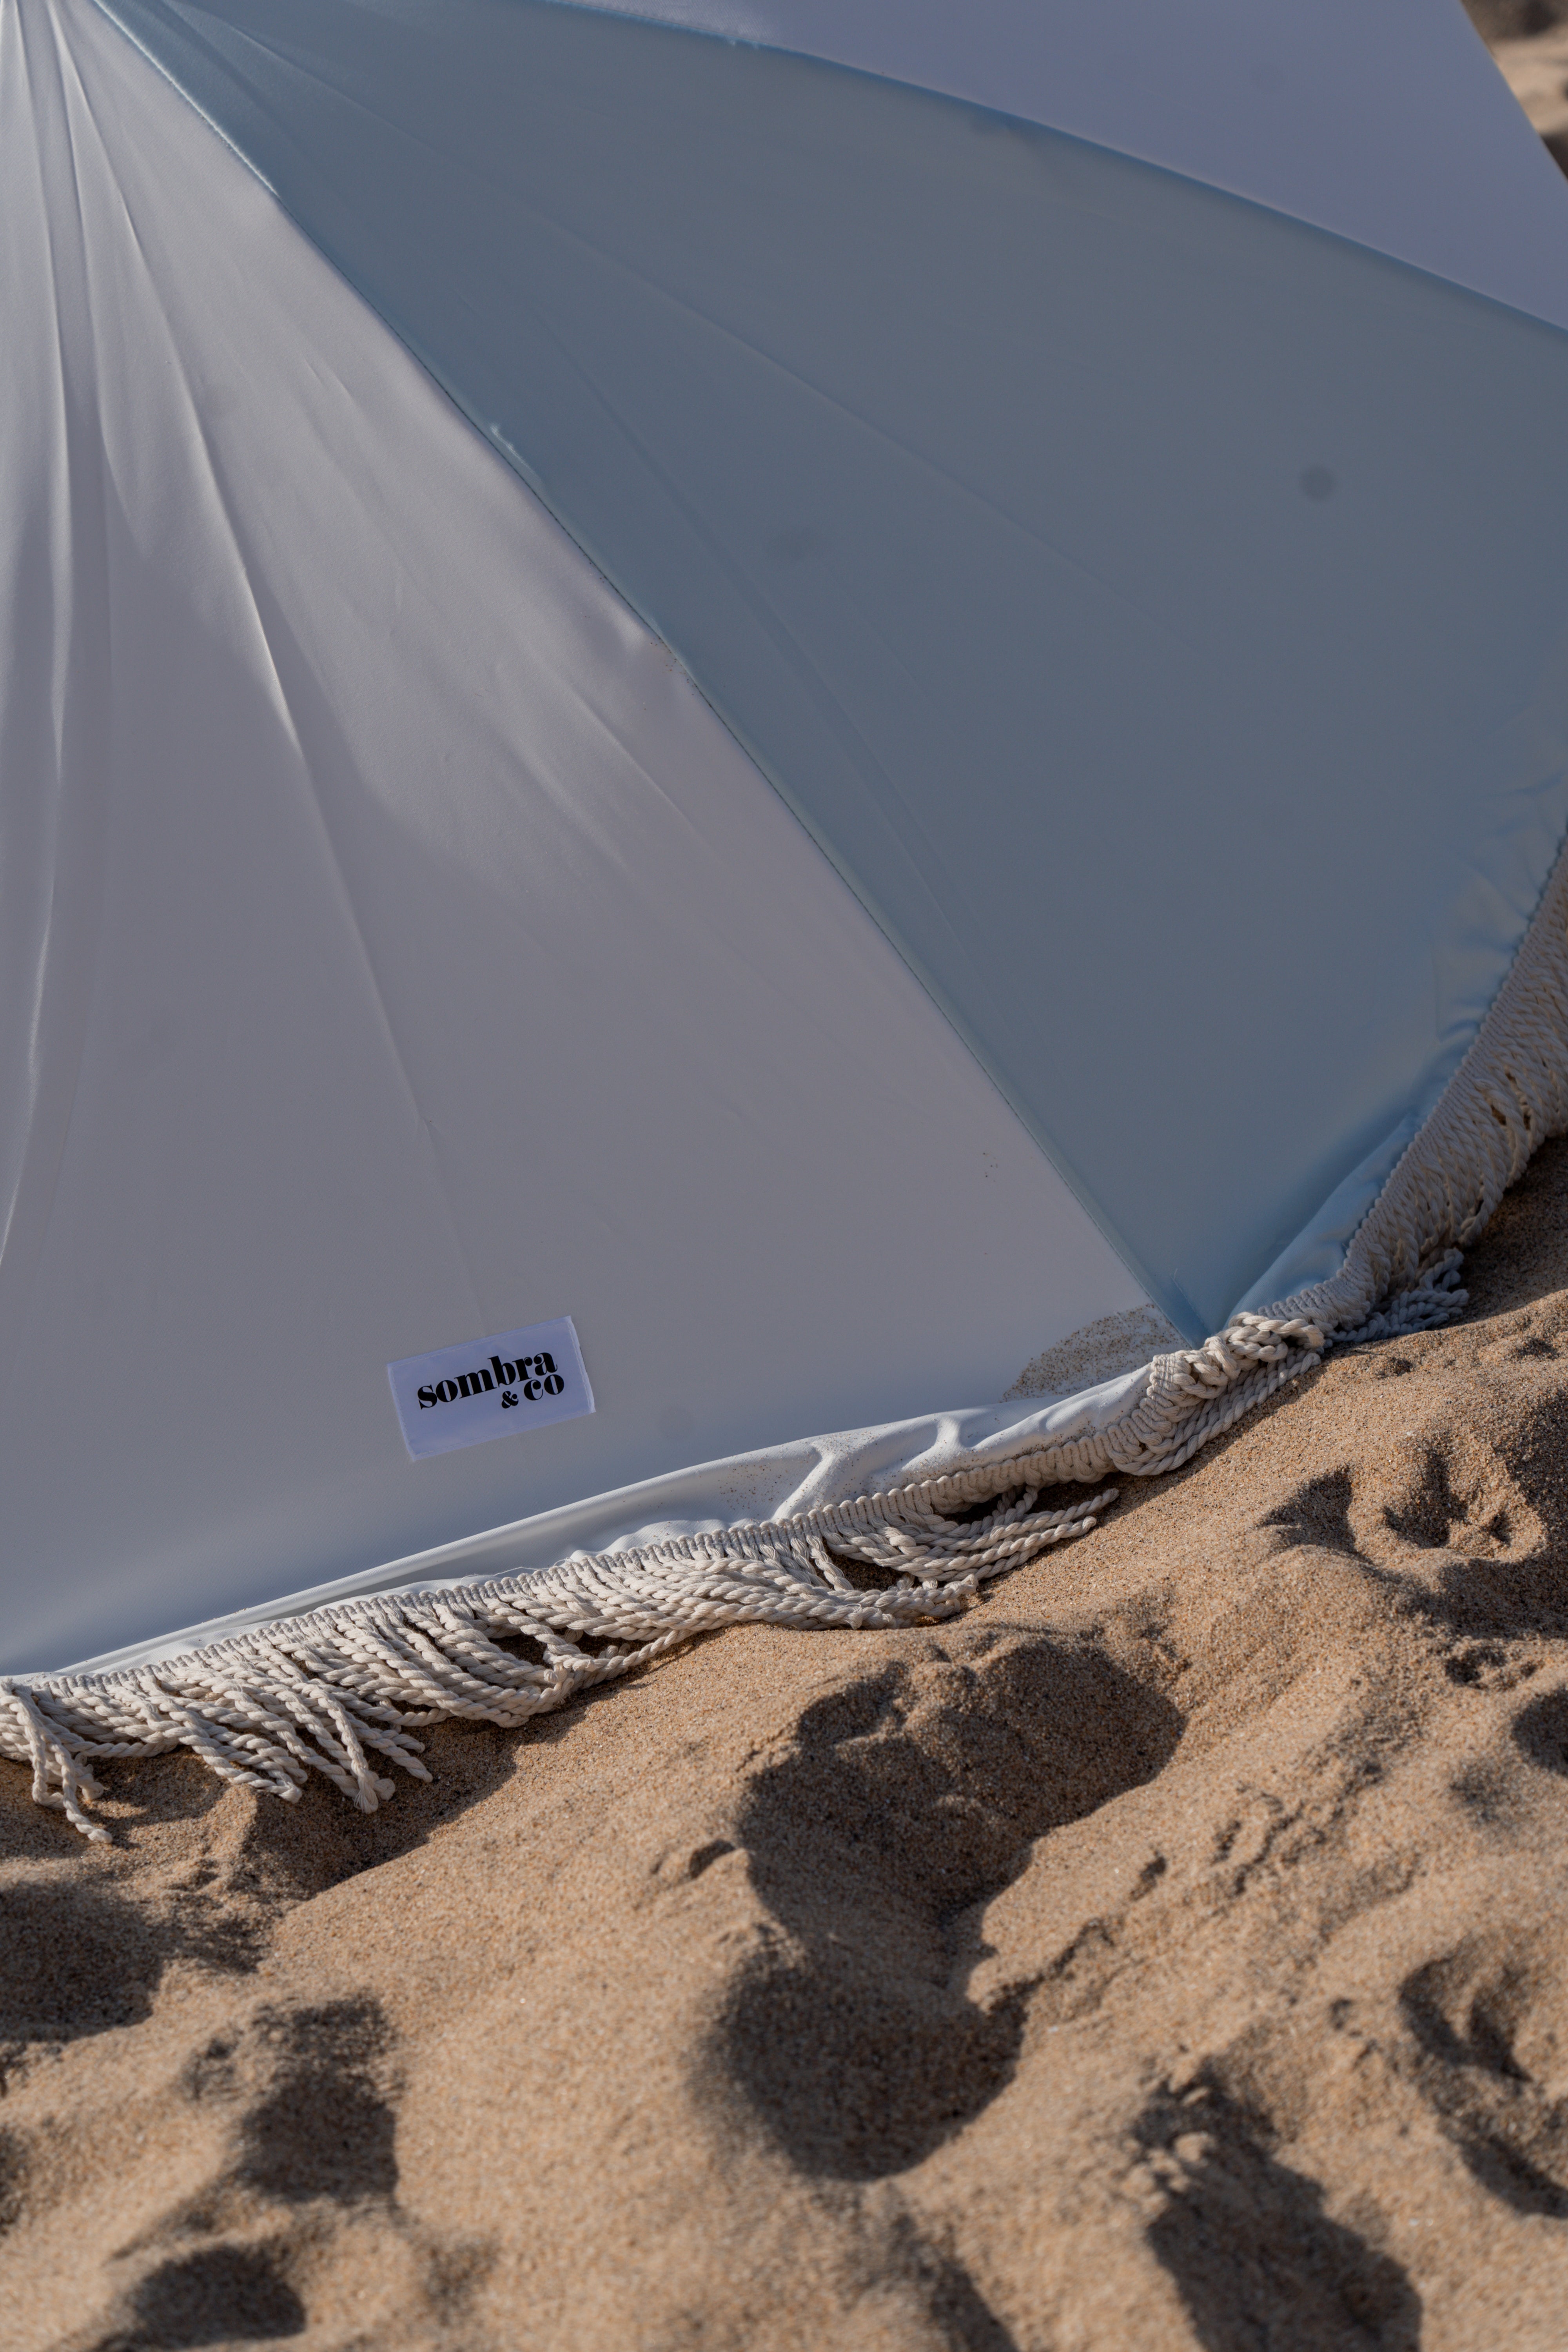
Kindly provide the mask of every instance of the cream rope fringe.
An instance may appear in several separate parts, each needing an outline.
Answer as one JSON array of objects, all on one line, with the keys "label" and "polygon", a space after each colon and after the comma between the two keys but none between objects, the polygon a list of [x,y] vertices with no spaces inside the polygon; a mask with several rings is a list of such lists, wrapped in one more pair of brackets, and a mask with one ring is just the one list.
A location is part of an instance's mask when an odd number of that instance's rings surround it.
[{"label": "cream rope fringe", "polygon": [[[577,1556],[553,1568],[445,1591],[369,1596],[266,1626],[170,1661],[105,1675],[0,1682],[0,1752],[32,1766],[34,1800],[60,1810],[90,1839],[109,1834],[83,1811],[83,1799],[100,1793],[92,1763],[189,1747],[221,1778],[297,1800],[310,1769],[321,1771],[368,1812],[395,1791],[372,1756],[428,1780],[409,1728],[453,1717],[511,1727],[647,1663],[703,1632],[741,1622],[889,1628],[952,1615],[974,1597],[980,1583],[1092,1527],[1113,1490],[1051,1510],[1035,1509],[1041,1480],[1026,1458],[939,1476],[886,1494],[622,1552]],[[847,1565],[893,1578],[886,1589],[858,1589]],[[953,1517],[1000,1495],[1011,1496],[978,1520]],[[538,1657],[512,1655],[497,1643],[521,1636]]]},{"label": "cream rope fringe", "polygon": [[[414,1728],[454,1717],[510,1727],[643,1665],[704,1632],[739,1622],[888,1629],[951,1616],[973,1602],[982,1583],[1094,1527],[1114,1487],[1050,1511],[1036,1508],[1044,1486],[1170,1472],[1321,1359],[1322,1349],[1436,1326],[1463,1307],[1459,1260],[1540,1143],[1568,1127],[1568,852],[1563,854],[1506,982],[1464,1060],[1357,1231],[1341,1273],[1261,1314],[1243,1313],[1202,1346],[1154,1359],[1114,1421],[1101,1429],[882,1493],[719,1532],[567,1560],[552,1568],[441,1591],[369,1596],[259,1628],[174,1659],[108,1674],[0,1680],[0,1754],[31,1766],[35,1801],[60,1810],[89,1839],[109,1836],[83,1808],[100,1790],[95,1763],[189,1748],[223,1779],[296,1800],[313,1769],[370,1811],[395,1791],[374,1758],[427,1780]],[[533,1656],[498,1646],[521,1638]]]}]

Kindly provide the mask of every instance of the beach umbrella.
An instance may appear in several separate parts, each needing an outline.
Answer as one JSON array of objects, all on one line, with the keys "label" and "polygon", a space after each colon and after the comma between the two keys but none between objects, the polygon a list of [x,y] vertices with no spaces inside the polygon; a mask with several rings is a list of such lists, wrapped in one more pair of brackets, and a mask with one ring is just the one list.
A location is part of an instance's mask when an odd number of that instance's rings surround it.
[{"label": "beach umbrella", "polygon": [[733,1616],[889,1625],[961,1606],[981,1579],[1091,1523],[1108,1479],[1169,1468],[1331,1344],[1451,1312],[1458,1250],[1563,1108],[1563,917],[1552,879],[1568,812],[1568,196],[1455,4],[1155,0],[1110,12],[1008,0],[683,0],[632,10],[493,0],[0,0],[0,1454],[5,1744],[78,1818],[91,1756],[184,1744],[287,1792],[313,1761],[374,1805],[414,1711],[520,1716]]}]

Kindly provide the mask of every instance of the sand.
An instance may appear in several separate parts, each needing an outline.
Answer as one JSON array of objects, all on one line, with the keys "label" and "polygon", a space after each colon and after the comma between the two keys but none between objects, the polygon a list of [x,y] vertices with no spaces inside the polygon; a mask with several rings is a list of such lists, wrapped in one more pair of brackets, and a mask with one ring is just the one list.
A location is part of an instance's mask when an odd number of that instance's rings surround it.
[{"label": "sand", "polygon": [[1568,0],[1464,0],[1468,10],[1526,115],[1560,166],[1568,171]]},{"label": "sand", "polygon": [[1335,1359],[1181,1475],[1131,1488],[1096,1533],[999,1585],[960,1623],[896,1634],[732,1631],[521,1734],[446,1727],[429,1739],[436,1778],[367,1820],[320,1781],[297,1807],[219,1788],[188,1758],[112,1769],[112,1850],[87,1848],[0,1766],[0,2290],[5,2352],[136,2352],[200,2345],[738,2352],[1358,2347],[1561,2351],[1568,2315],[1568,1144],[1547,1149],[1471,1258],[1472,1308],[1460,1326]]}]

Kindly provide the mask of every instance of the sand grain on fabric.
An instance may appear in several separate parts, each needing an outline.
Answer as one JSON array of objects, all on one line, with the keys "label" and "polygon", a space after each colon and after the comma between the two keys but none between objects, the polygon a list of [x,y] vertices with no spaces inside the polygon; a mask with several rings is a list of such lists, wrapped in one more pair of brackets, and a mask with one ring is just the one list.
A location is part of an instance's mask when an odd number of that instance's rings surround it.
[{"label": "sand grain on fabric", "polygon": [[436,1778],[367,1821],[317,1780],[296,1809],[219,1789],[185,1759],[111,1772],[114,1848],[89,1851],[3,1771],[0,2179],[6,2352],[136,2352],[197,2345],[736,2352],[1007,2352],[1561,2347],[1568,2264],[1568,1145],[1544,1151],[1471,1259],[1472,1310],[1462,1326],[1335,1360],[1184,1473],[1127,1496],[1096,1535],[1001,1585],[963,1622],[893,1635],[738,1630],[520,1735],[443,1727],[429,1741]]}]

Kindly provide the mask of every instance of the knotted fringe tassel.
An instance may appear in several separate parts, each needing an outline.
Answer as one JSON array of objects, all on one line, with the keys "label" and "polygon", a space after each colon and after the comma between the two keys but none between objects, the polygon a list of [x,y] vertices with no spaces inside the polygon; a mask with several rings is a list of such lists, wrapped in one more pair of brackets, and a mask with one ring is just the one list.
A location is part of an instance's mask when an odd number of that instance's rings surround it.
[{"label": "knotted fringe tassel", "polygon": [[[368,1812],[395,1792],[375,1758],[428,1780],[412,1728],[453,1717],[510,1727],[559,1707],[581,1689],[624,1675],[706,1631],[742,1622],[883,1629],[949,1617],[968,1605],[984,1581],[1092,1527],[1114,1489],[1049,1511],[1036,1508],[1041,1480],[1028,1457],[931,1478],[893,1492],[637,1549],[574,1558],[552,1569],[445,1591],[368,1596],[267,1626],[174,1659],[112,1674],[0,1681],[0,1753],[31,1765],[35,1801],[60,1810],[89,1839],[109,1835],[83,1809],[101,1790],[90,1769],[99,1761],[189,1748],[223,1779],[296,1801],[311,1769],[324,1774]],[[982,1518],[955,1517],[1000,1496],[1006,1498]],[[866,1590],[848,1571],[888,1580]],[[518,1641],[528,1655],[498,1646]]]},{"label": "knotted fringe tassel", "polygon": [[97,1762],[189,1748],[224,1779],[296,1800],[313,1769],[370,1811],[395,1790],[376,1759],[426,1780],[415,1728],[455,1717],[511,1727],[647,1664],[703,1632],[740,1622],[886,1629],[952,1616],[973,1601],[982,1583],[1094,1527],[1114,1487],[1051,1511],[1036,1507],[1047,1486],[1169,1473],[1318,1360],[1324,1350],[1436,1326],[1464,1307],[1460,1259],[1540,1144],[1568,1127],[1568,853],[1559,862],[1504,986],[1460,1066],[1357,1231],[1341,1273],[1261,1314],[1242,1313],[1202,1346],[1154,1359],[1110,1423],[1079,1438],[1037,1437],[1016,1453],[889,1492],[719,1532],[568,1560],[551,1569],[443,1591],[369,1596],[268,1626],[158,1664],[106,1675],[0,1680],[0,1753],[32,1767],[34,1796],[95,1840],[109,1833],[87,1813]]}]

